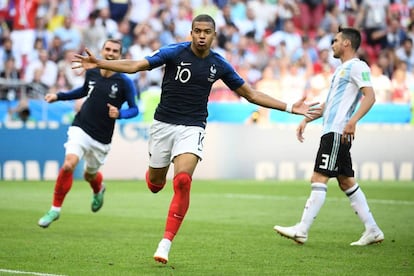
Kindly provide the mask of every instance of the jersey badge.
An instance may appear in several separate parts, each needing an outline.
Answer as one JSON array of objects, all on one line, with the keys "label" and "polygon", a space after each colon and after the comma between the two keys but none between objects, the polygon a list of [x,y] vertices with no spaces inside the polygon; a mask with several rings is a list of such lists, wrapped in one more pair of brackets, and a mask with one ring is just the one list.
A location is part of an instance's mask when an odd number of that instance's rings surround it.
[{"label": "jersey badge", "polygon": [[111,87],[111,92],[110,90],[109,97],[111,98],[115,98],[118,96],[116,96],[118,91],[118,87],[117,84],[113,84]]},{"label": "jersey badge", "polygon": [[216,68],[214,63],[212,66],[211,64],[210,71],[208,79],[209,82],[215,82],[216,78],[217,69]]}]

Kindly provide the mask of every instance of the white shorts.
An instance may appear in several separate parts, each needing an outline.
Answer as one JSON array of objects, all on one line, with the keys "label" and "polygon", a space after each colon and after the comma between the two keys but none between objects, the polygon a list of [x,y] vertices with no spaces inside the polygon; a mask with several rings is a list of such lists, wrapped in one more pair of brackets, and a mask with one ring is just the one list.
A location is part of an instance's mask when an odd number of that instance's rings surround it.
[{"label": "white shorts", "polygon": [[95,140],[86,133],[79,127],[75,126],[70,126],[67,132],[68,139],[64,146],[66,150],[66,154],[75,154],[80,160],[83,158],[85,162],[85,172],[92,174],[98,172],[99,168],[103,165],[110,150],[112,144],[104,144],[99,142]]},{"label": "white shorts", "polygon": [[203,154],[203,144],[205,133],[205,129],[201,127],[170,124],[154,120],[154,121],[150,128],[149,133],[149,166],[155,168],[163,168],[168,166],[174,159],[177,156],[184,153],[191,153],[197,155],[201,161]]}]

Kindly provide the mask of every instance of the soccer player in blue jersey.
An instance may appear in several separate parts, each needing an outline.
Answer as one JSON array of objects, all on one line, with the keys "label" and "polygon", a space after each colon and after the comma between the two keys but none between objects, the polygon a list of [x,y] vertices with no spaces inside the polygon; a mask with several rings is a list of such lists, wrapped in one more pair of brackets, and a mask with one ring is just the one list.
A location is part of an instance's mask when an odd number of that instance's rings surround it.
[{"label": "soccer player in blue jersey", "polygon": [[170,163],[174,164],[173,188],[174,192],[169,208],[164,235],[154,255],[155,260],[162,263],[167,263],[171,244],[179,229],[189,207],[192,176],[199,161],[203,156],[203,143],[207,118],[207,104],[212,84],[220,78],[231,89],[251,102],[265,107],[312,117],[314,112],[321,112],[312,104],[305,104],[303,99],[293,104],[287,104],[258,91],[254,91],[235,71],[233,67],[220,55],[211,49],[211,45],[216,35],[215,22],[210,15],[199,15],[193,19],[191,31],[192,41],[165,46],[156,51],[151,55],[141,60],[123,60],[113,61],[98,59],[86,49],[87,56],[77,55],[73,60],[74,64],[73,69],[80,68],[88,69],[97,67],[122,72],[132,73],[137,71],[150,70],[165,65],[165,72],[163,77],[161,99],[154,116],[154,121],[150,129],[149,148],[149,167],[146,173],[146,182],[149,188],[153,193],[157,193],[164,187]]},{"label": "soccer player in blue jersey", "polygon": [[[300,142],[304,141],[303,133],[307,123],[323,115],[323,130],[311,180],[311,192],[304,209],[301,220],[298,224],[290,227],[274,226],[276,232],[301,244],[306,243],[308,236],[308,231],[324,203],[327,191],[327,184],[329,179],[335,177],[341,189],[349,198],[351,206],[364,225],[365,231],[359,240],[351,243],[351,245],[362,246],[382,242],[384,238],[384,234],[378,226],[369,208],[365,195],[355,179],[350,152],[352,142],[355,138],[356,124],[370,109],[375,101],[375,95],[370,78],[370,69],[365,62],[357,58],[357,51],[361,42],[361,36],[358,30],[351,28],[340,28],[333,41],[332,48],[334,57],[340,59],[342,64],[335,71],[326,101],[323,105],[323,113],[311,118],[304,118],[297,129],[297,137]],[[357,103],[361,105],[356,111]]]},{"label": "soccer player in blue jersey", "polygon": [[[131,80],[124,74],[105,69],[96,69],[86,70],[84,85],[68,92],[52,93],[45,95],[45,100],[50,103],[60,101],[86,98],[80,110],[76,115],[72,124],[68,130],[68,138],[65,144],[65,158],[56,181],[51,209],[37,222],[39,226],[45,228],[59,218],[63,202],[66,195],[70,190],[73,182],[73,173],[81,158],[85,160],[84,177],[93,190],[93,195],[91,208],[93,212],[99,211],[103,204],[105,188],[102,175],[99,169],[103,164],[110,150],[112,137],[116,120],[130,118],[137,116],[138,110],[136,103],[136,89]],[[106,60],[115,60],[120,59],[121,55],[122,44],[117,40],[107,40],[102,47],[101,56]],[[126,101],[128,108],[120,109]]]}]

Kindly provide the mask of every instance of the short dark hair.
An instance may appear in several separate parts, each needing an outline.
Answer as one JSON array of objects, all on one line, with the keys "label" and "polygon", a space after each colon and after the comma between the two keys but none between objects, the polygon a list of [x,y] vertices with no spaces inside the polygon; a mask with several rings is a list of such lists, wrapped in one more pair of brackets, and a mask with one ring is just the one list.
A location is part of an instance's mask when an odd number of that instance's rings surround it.
[{"label": "short dark hair", "polygon": [[122,54],[122,50],[123,48],[121,40],[115,39],[107,39],[103,45],[102,47],[104,48],[107,42],[111,42],[117,44],[121,45],[120,46],[120,54]]},{"label": "short dark hair", "polygon": [[356,51],[358,50],[361,44],[361,35],[359,31],[357,29],[348,27],[343,27],[339,26],[338,29],[338,33],[342,33],[342,37],[345,39],[346,39],[350,40],[351,44],[351,47]]},{"label": "short dark hair", "polygon": [[194,27],[194,23],[197,22],[208,22],[212,24],[215,31],[216,25],[214,20],[210,15],[206,14],[200,14],[193,19],[192,24],[192,28]]}]

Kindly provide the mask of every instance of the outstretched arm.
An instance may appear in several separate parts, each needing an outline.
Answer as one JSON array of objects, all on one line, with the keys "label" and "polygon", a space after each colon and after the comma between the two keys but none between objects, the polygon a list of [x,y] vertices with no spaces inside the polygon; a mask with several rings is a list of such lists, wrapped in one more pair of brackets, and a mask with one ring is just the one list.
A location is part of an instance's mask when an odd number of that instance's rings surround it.
[{"label": "outstretched arm", "polygon": [[309,104],[305,103],[305,97],[293,104],[286,103],[272,97],[262,92],[253,90],[249,85],[245,83],[242,86],[235,90],[236,93],[252,103],[265,107],[295,114],[300,114],[312,119],[321,114],[321,108],[316,105],[320,104],[318,102],[310,103]]},{"label": "outstretched arm", "polygon": [[72,69],[82,68],[82,69],[86,70],[94,68],[99,68],[118,72],[129,73],[133,73],[150,69],[150,64],[146,59],[138,60],[125,59],[117,60],[111,60],[99,59],[94,55],[87,49],[85,49],[87,55],[82,55],[76,54],[72,62],[76,64],[72,66]]}]

